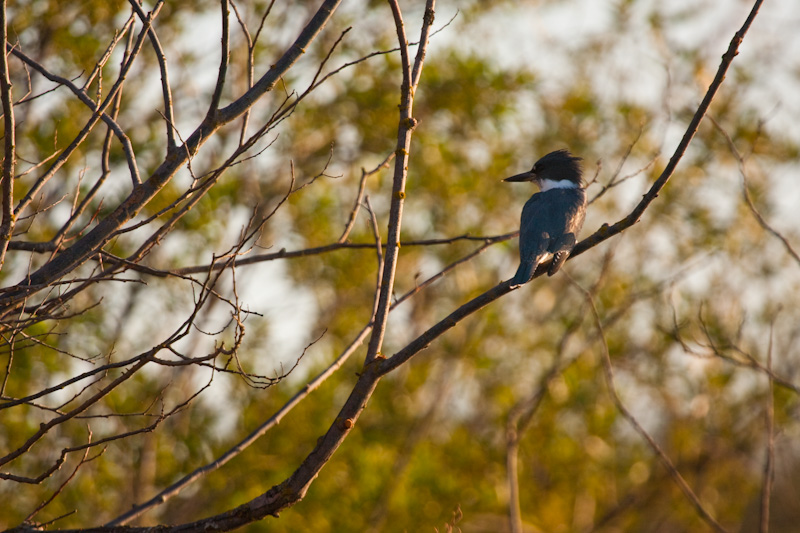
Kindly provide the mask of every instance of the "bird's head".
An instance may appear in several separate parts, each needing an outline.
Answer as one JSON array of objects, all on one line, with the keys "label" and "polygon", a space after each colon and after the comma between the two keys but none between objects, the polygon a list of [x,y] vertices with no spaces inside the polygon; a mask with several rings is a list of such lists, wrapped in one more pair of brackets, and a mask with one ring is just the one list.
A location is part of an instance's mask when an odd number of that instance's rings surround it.
[{"label": "bird's head", "polygon": [[582,179],[581,158],[574,156],[567,150],[562,149],[549,153],[538,160],[530,171],[515,175],[505,179],[506,182],[518,182],[531,181],[537,184],[543,192],[555,188],[579,188],[583,186]]}]

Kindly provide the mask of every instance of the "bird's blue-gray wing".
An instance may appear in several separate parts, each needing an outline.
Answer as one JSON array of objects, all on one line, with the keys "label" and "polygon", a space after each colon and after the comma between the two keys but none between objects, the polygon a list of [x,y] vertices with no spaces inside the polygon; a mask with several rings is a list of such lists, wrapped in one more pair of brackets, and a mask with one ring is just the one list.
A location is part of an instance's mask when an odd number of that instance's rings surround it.
[{"label": "bird's blue-gray wing", "polygon": [[547,250],[553,254],[553,260],[547,273],[550,277],[559,270],[566,260],[575,246],[578,234],[584,222],[585,217],[586,195],[585,190],[581,189],[574,190],[560,190],[548,191],[559,195],[552,203],[559,206],[558,213],[550,219],[553,238]]},{"label": "bird's blue-gray wing", "polygon": [[552,275],[561,267],[575,245],[578,233],[583,225],[586,201],[586,195],[584,189],[555,189],[533,195],[523,207],[520,226],[520,266],[512,281],[512,287],[526,283],[531,279],[537,266],[548,253],[553,254],[554,261],[548,273]]},{"label": "bird's blue-gray wing", "polygon": [[541,201],[542,193],[537,193],[532,196],[523,207],[520,224],[520,238],[519,242],[520,264],[517,271],[511,281],[512,288],[522,285],[530,281],[536,268],[543,256],[547,254],[547,249],[551,239],[543,225],[547,210]]}]

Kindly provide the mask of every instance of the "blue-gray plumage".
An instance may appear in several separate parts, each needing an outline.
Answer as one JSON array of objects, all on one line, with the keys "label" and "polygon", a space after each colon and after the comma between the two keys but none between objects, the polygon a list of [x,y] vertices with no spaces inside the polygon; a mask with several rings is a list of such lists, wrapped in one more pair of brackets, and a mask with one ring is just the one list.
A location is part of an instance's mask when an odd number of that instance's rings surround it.
[{"label": "blue-gray plumage", "polygon": [[584,222],[587,199],[581,176],[580,158],[573,156],[566,150],[557,150],[546,155],[536,162],[530,171],[507,178],[503,181],[512,182],[532,181],[539,186],[540,192],[533,195],[523,207],[520,226],[520,265],[515,275],[510,281],[510,288],[516,288],[530,281],[538,265],[552,256],[553,260],[548,270],[548,275],[552,276],[560,269],[576,244],[577,236]]}]

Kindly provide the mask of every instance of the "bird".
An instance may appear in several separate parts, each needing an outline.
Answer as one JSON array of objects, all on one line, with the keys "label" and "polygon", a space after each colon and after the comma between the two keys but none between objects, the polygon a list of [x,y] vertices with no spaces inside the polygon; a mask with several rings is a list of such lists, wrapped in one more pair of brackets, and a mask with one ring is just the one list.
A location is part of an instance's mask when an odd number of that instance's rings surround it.
[{"label": "bird", "polygon": [[510,289],[516,289],[531,280],[539,264],[552,257],[552,262],[548,269],[548,275],[552,276],[559,270],[569,256],[575,246],[578,234],[584,223],[587,202],[587,198],[582,179],[581,158],[574,156],[566,149],[561,149],[549,153],[538,160],[530,171],[508,177],[503,182],[533,182],[539,187],[540,192],[533,194],[523,207],[520,224],[520,264],[514,276],[510,281]]}]

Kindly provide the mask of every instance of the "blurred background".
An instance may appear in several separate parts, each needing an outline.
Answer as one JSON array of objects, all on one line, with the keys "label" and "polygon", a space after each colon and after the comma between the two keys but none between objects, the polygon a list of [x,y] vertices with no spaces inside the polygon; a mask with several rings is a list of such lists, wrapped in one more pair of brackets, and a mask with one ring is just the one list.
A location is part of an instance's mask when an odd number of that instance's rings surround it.
[{"label": "blurred background", "polygon": [[[509,531],[508,454],[518,457],[519,503],[523,532],[699,532],[709,527],[649,445],[615,406],[602,366],[607,345],[620,401],[661,448],[711,515],[730,531],[758,530],[767,457],[774,458],[769,531],[792,531],[800,517],[800,257],[800,9],[792,0],[774,0],[762,7],[701,127],[670,181],[636,225],[569,262],[554,278],[539,278],[466,319],[380,383],[359,423],[298,505],[246,531]],[[582,238],[625,217],[663,170],[752,4],[741,1],[580,0],[491,2],[441,0],[413,112],[419,123],[413,136],[395,294],[401,296],[484,243],[464,238],[430,246],[416,241],[503,235],[517,230],[522,206],[534,189],[500,182],[554,149],[567,148],[583,158],[590,204]],[[203,394],[151,431],[108,443],[104,455],[83,466],[35,520],[43,522],[76,510],[55,527],[101,525],[218,456],[258,426],[339,355],[369,321],[377,272],[376,250],[366,247],[239,266],[217,288],[247,311],[238,361],[247,371],[274,377],[298,366],[274,387],[256,387],[240,376],[217,373]],[[205,264],[234,245],[253,217],[272,212],[291,185],[314,182],[287,198],[252,242],[254,255],[336,243],[351,213],[364,169],[371,171],[395,150],[401,76],[398,52],[378,54],[341,71],[306,97],[241,163],[233,166],[142,263],[163,271]],[[75,301],[76,317],[31,325],[28,344],[4,337],[5,399],[28,395],[88,370],[96,360],[125,360],[167,338],[194,310],[197,293],[189,282],[132,272],[130,283],[98,284]],[[140,525],[186,522],[233,508],[284,480],[313,448],[343,404],[363,363],[364,347],[247,451],[134,522]],[[9,32],[25,53],[68,79],[90,72],[131,11],[126,2],[32,0],[9,5]],[[213,377],[209,367],[147,367],[92,408],[91,416],[62,425],[9,469],[35,476],[69,446],[109,436],[140,428],[194,394]],[[218,2],[167,2],[154,25],[169,62],[177,133],[186,138],[205,116],[219,64],[220,18]],[[251,110],[251,131],[265,123],[288,96],[303,92],[337,39],[351,26],[321,72],[398,45],[391,13],[385,2],[344,2],[321,35],[279,85]],[[518,260],[516,238],[493,244],[391,312],[383,354],[390,355],[464,302],[514,274]],[[84,104],[33,74],[31,92],[45,94],[16,111],[19,172],[37,164],[73,139],[88,117]],[[165,143],[159,72],[152,49],[145,51],[126,80],[118,121],[130,136],[144,178],[162,162]],[[47,240],[69,217],[75,191],[90,188],[103,136],[95,133],[35,201],[37,215],[18,223],[21,240]],[[293,42],[318,2],[236,2],[238,15],[254,33],[266,11],[270,11],[253,52],[256,79]],[[239,141],[241,121],[222,129],[137,217],[142,222],[175,200],[199,175],[219,166]],[[45,481],[34,485],[0,481],[0,525],[15,526],[67,481],[82,453]],[[86,384],[75,384],[34,404],[0,412],[0,441],[7,454]],[[195,317],[193,330],[176,345],[186,356],[200,356],[231,336],[229,308],[210,303]],[[111,173],[84,220],[88,227],[130,193],[127,165],[118,146],[111,152]],[[246,91],[247,41],[232,11],[230,78],[222,103]],[[392,179],[391,167],[368,176],[365,190],[385,240]],[[49,256],[10,250],[0,283],[10,287]],[[418,39],[424,2],[402,2],[409,41]],[[362,206],[348,241],[374,243],[369,211]],[[131,231],[110,243],[116,254],[132,253],[150,234]],[[25,70],[12,62],[18,99],[26,92]],[[103,67],[109,81],[119,69],[121,49]],[[37,172],[19,179],[21,192]]]}]

